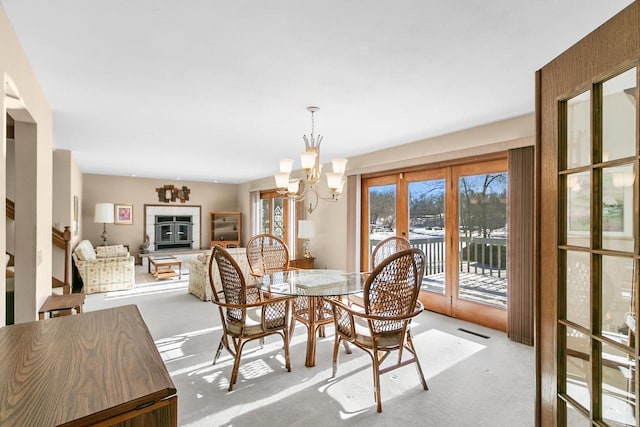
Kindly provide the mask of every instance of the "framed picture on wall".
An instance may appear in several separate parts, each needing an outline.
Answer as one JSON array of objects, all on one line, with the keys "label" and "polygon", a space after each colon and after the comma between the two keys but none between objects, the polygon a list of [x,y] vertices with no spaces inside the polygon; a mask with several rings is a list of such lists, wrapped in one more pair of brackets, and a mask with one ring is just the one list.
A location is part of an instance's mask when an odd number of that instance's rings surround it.
[{"label": "framed picture on wall", "polygon": [[115,224],[133,224],[133,204],[115,204]]}]

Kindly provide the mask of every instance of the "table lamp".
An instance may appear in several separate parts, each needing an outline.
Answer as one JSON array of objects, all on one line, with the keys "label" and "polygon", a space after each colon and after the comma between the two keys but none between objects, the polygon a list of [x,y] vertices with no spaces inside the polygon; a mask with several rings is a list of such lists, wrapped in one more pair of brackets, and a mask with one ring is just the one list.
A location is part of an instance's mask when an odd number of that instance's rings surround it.
[{"label": "table lamp", "polygon": [[103,240],[102,246],[107,246],[107,238],[109,237],[106,231],[106,223],[114,223],[114,205],[111,203],[96,203],[95,207],[94,220],[95,223],[103,223],[103,232],[101,236]]},{"label": "table lamp", "polygon": [[315,236],[314,222],[310,220],[298,220],[298,239],[304,239],[304,258],[311,258],[312,256],[310,250],[310,238]]}]

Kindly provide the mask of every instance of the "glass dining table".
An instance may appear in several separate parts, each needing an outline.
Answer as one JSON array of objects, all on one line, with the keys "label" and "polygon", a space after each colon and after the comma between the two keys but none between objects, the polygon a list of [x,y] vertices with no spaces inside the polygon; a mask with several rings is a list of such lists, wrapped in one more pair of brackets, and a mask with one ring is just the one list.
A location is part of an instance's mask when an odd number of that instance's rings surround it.
[{"label": "glass dining table", "polygon": [[349,273],[338,270],[318,269],[305,270],[301,269],[275,272],[256,279],[255,285],[265,293],[299,297],[308,297],[308,312],[307,345],[305,366],[312,368],[315,364],[315,357],[317,328],[333,320],[322,316],[324,299],[338,298],[363,291],[366,278],[366,273]]}]

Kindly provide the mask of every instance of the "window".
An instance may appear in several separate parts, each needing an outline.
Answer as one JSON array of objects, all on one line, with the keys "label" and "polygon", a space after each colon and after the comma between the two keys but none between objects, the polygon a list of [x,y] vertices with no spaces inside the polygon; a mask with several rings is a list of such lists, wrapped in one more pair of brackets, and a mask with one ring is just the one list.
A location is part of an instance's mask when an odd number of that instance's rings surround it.
[{"label": "window", "polygon": [[259,224],[259,228],[258,232],[261,234],[272,234],[282,239],[287,245],[289,249],[291,259],[294,259],[296,253],[301,253],[296,237],[295,224],[297,216],[294,202],[286,199],[280,194],[275,191],[265,191],[260,193]]}]

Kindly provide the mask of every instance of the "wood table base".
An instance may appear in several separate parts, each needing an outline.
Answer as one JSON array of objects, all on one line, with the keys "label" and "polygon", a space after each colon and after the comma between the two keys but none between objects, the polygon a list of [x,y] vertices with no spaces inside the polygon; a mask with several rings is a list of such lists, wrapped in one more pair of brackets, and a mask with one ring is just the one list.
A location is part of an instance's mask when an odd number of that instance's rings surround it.
[{"label": "wood table base", "polygon": [[306,367],[311,367],[315,366],[316,338],[319,333],[324,337],[324,326],[333,323],[333,317],[324,317],[324,301],[323,297],[307,297],[308,301],[308,318],[297,315],[294,314],[296,320],[304,324],[307,328],[307,344],[305,364]]}]

